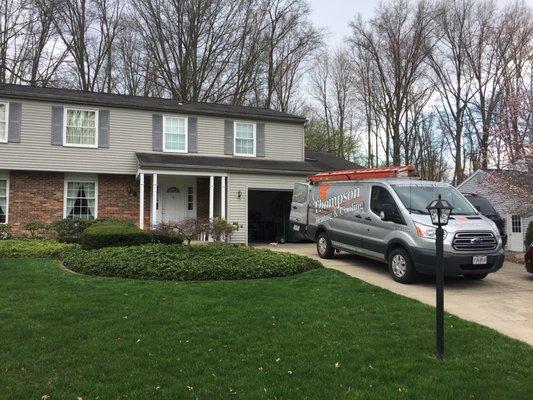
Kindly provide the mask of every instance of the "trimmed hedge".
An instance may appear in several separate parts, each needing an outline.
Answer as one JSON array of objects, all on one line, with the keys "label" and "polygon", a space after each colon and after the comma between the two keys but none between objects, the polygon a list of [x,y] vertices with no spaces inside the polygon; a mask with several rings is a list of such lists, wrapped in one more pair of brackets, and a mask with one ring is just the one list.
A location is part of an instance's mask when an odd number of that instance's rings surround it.
[{"label": "trimmed hedge", "polygon": [[58,242],[54,240],[46,239],[8,239],[0,241],[0,258],[56,258],[64,251],[76,245]]},{"label": "trimmed hedge", "polygon": [[151,238],[150,234],[132,225],[118,222],[98,222],[93,224],[84,230],[81,236],[80,243],[84,249],[98,249],[106,247],[119,246],[128,246],[145,244],[150,242]]},{"label": "trimmed hedge", "polygon": [[219,245],[201,245],[191,246],[150,244],[136,247],[117,247],[88,251],[76,247],[69,249],[62,254],[62,259],[65,266],[74,271],[89,275],[142,279],[186,281],[191,280],[223,280],[252,279],[288,276],[323,267],[320,262],[306,257],[288,253],[276,252],[271,250]]}]

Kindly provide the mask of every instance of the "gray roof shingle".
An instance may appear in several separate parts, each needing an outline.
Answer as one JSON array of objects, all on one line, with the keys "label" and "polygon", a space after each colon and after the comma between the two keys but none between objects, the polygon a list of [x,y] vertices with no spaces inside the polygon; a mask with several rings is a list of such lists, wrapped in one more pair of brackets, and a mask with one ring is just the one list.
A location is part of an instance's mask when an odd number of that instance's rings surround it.
[{"label": "gray roof shingle", "polygon": [[246,118],[273,121],[297,123],[303,124],[307,120],[302,117],[265,108],[250,107],[213,103],[191,102],[181,102],[174,99],[113,94],[66,89],[33,87],[25,85],[5,84],[0,84],[0,97],[36,100],[106,107],[114,107],[146,110],[151,111],[184,113],[188,114],[238,118]]}]

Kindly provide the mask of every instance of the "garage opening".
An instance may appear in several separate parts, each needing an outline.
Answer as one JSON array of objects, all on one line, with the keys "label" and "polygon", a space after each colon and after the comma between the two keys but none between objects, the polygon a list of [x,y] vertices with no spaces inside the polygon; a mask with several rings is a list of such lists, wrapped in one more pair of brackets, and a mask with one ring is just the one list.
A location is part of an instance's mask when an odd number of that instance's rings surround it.
[{"label": "garage opening", "polygon": [[289,219],[292,196],[292,191],[270,190],[250,190],[248,192],[248,242],[253,243],[270,243],[275,242],[280,243],[294,241],[293,234],[289,229]]}]

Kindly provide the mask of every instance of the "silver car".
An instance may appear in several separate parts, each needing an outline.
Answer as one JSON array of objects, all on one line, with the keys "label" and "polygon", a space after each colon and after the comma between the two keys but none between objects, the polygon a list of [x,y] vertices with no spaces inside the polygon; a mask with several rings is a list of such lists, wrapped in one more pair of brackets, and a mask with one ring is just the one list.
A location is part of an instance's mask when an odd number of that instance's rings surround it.
[{"label": "silver car", "polygon": [[477,211],[459,191],[449,184],[408,178],[389,178],[372,180],[306,183],[295,184],[290,218],[291,228],[304,234],[310,239],[316,241],[318,254],[323,258],[332,258],[336,250],[343,250],[387,263],[393,280],[403,283],[413,282],[421,274],[435,274],[435,230],[426,207],[440,195],[455,207],[445,230],[444,245],[445,275],[461,275],[470,279],[482,279],[501,268],[504,260],[502,241],[496,225]]}]

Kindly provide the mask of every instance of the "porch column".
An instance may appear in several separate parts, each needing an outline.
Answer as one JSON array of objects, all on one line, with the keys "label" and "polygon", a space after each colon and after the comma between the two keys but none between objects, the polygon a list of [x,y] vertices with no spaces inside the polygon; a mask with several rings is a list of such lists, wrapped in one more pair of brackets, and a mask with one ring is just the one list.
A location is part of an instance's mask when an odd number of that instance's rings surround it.
[{"label": "porch column", "polygon": [[[209,191],[209,222],[213,221],[214,215],[214,176],[210,176]],[[209,241],[213,241],[213,239],[210,235],[209,240]]]},{"label": "porch column", "polygon": [[157,224],[157,175],[155,172],[152,177],[152,196],[151,217],[151,224],[152,228],[156,226]]},{"label": "porch column", "polygon": [[144,173],[140,173],[139,204],[139,227],[140,229],[144,229],[144,201],[145,179]]},{"label": "porch column", "polygon": [[226,219],[226,178],[225,176],[221,176],[221,217],[222,219]]}]

